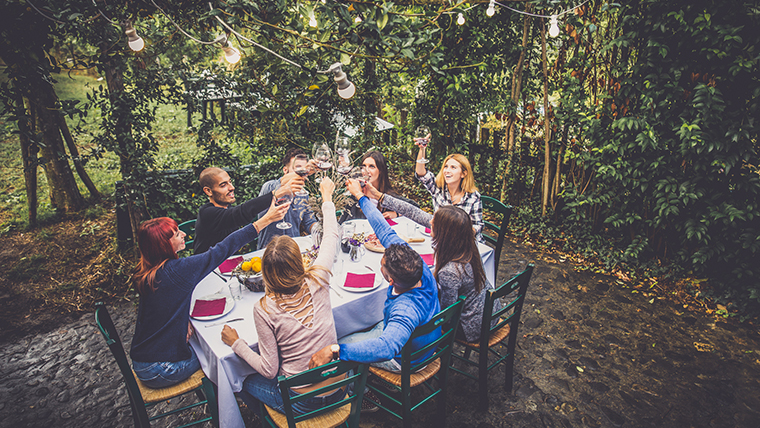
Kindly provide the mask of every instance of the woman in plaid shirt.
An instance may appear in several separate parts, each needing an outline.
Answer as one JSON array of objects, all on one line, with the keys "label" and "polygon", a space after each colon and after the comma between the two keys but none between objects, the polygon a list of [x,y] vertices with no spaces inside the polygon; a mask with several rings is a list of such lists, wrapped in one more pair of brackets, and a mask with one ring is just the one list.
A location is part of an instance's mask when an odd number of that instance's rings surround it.
[{"label": "woman in plaid shirt", "polygon": [[[460,154],[452,154],[447,156],[439,173],[434,177],[433,173],[427,170],[424,162],[416,162],[416,175],[432,196],[434,211],[437,211],[439,207],[446,205],[453,205],[462,209],[470,216],[477,241],[483,242],[482,233],[483,226],[482,205],[481,198],[476,186],[471,166],[467,158]],[[417,159],[424,159],[426,147],[415,143],[420,147]]]}]

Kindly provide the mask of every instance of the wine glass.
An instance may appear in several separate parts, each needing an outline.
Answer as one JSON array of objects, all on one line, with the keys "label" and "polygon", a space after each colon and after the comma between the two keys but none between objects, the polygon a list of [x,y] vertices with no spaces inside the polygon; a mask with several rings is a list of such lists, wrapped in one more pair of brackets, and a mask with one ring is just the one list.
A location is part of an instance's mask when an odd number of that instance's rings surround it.
[{"label": "wine glass", "polygon": [[[294,168],[294,172],[300,176],[305,178],[309,174],[308,161],[308,156],[304,154],[300,154],[295,156],[294,162],[293,164]],[[294,194],[297,196],[308,196],[309,192],[304,189],[306,188],[302,188]]]},{"label": "wine glass", "polygon": [[[328,145],[324,143],[319,144],[315,144],[312,158],[316,161],[316,165],[320,170],[324,172],[332,168],[332,153]],[[316,181],[321,183],[321,178]]]},{"label": "wine glass", "polygon": [[[275,203],[275,206],[280,206],[292,200],[292,195],[288,194],[286,194],[277,199]],[[283,218],[280,222],[276,224],[277,228],[285,230],[286,229],[290,229],[293,225],[288,222],[286,222]]]},{"label": "wine glass", "polygon": [[[422,148],[426,148],[429,142],[431,135],[429,128],[425,125],[421,125],[416,129],[415,134],[414,141]],[[430,161],[423,156],[423,157],[415,162],[419,163],[423,163],[424,164]]]},{"label": "wine glass", "polygon": [[336,154],[340,155],[341,153],[346,152],[350,152],[351,146],[350,138],[346,135],[339,132],[336,136],[335,150]]},{"label": "wine glass", "polygon": [[341,151],[343,152],[338,152],[337,157],[337,162],[338,164],[336,170],[337,172],[345,177],[350,173],[352,169],[350,155],[350,151]]}]

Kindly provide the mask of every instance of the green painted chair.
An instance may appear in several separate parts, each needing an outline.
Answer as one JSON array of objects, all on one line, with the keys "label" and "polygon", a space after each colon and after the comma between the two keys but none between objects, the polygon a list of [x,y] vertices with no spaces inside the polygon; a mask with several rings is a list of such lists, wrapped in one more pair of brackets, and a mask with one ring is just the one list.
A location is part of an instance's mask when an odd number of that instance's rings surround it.
[{"label": "green painted chair", "polygon": [[[510,394],[513,386],[513,372],[514,356],[521,312],[529,283],[534,267],[532,263],[525,270],[494,290],[487,290],[479,342],[469,342],[459,339],[455,342],[465,347],[464,357],[457,352],[451,354],[454,358],[451,369],[479,382],[479,402],[481,410],[487,410],[489,405],[487,384],[489,371],[503,362],[505,366],[505,390]],[[456,361],[461,361],[470,366],[478,366],[477,377],[453,366]],[[510,302],[497,311],[493,312],[493,302],[505,296],[510,296]],[[478,362],[472,361],[470,356],[472,351],[478,352]],[[497,359],[489,366],[488,361],[489,354],[494,354]],[[506,353],[502,355],[496,349],[498,344],[500,348],[506,346]],[[492,320],[499,320],[495,325],[491,327]]]},{"label": "green painted chair", "polygon": [[[134,420],[135,428],[149,428],[151,421],[207,404],[209,416],[181,426],[182,428],[209,422],[215,427],[219,427],[218,406],[213,384],[205,376],[203,372],[199,370],[186,380],[176,385],[160,389],[155,389],[147,387],[134,375],[113,322],[104,304],[100,302],[96,304],[95,316],[97,327],[104,338],[116,361],[126,385]],[[191,392],[195,392],[199,401],[165,413],[149,416],[148,409],[157,404]]]},{"label": "green painted chair", "polygon": [[[380,403],[367,399],[381,409],[402,420],[404,427],[412,427],[411,413],[427,401],[438,395],[438,414],[441,419],[441,425],[445,426],[446,412],[446,391],[449,363],[455,335],[465,298],[461,296],[457,301],[437,314],[427,323],[416,328],[407,343],[402,349],[401,373],[395,373],[370,366],[370,373],[387,387],[377,387],[368,382],[368,388],[380,396],[384,397],[397,408],[401,408],[400,414]],[[424,347],[416,351],[412,351],[411,344],[412,339],[425,335],[439,328],[443,331],[441,337]],[[411,388],[423,385],[427,389],[426,396],[412,406]],[[410,363],[431,350],[436,349],[432,355],[416,364]],[[433,386],[431,379],[436,379],[437,387]]]},{"label": "green painted chair", "polygon": [[[344,425],[350,428],[359,427],[359,420],[368,371],[366,364],[346,361],[335,361],[289,377],[279,376],[278,380],[285,409],[285,415],[263,404],[261,413],[264,421],[268,426],[282,428],[286,427],[293,428],[328,428]],[[315,396],[324,394],[353,383],[352,391],[340,401],[320,409],[301,415],[295,415],[292,408],[293,404]],[[293,387],[321,382],[328,378],[345,375],[345,379],[309,392],[290,397],[289,389]]]},{"label": "green painted chair", "polygon": [[[494,213],[500,220],[498,226],[494,223],[488,221],[484,221],[484,230],[482,235],[485,240],[495,247],[494,279],[497,280],[500,257],[505,237],[507,226],[513,210],[512,205],[506,205],[494,198],[487,196],[481,196],[481,201],[483,206],[484,214],[488,212]],[[493,232],[493,235],[484,232]]]}]

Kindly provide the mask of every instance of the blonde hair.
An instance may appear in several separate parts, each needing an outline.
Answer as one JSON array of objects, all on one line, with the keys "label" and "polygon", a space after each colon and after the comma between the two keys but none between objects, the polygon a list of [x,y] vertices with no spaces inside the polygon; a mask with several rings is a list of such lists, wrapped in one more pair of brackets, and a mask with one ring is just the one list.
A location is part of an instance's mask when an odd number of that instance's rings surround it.
[{"label": "blonde hair", "polygon": [[[293,294],[299,291],[304,283],[304,279],[312,280],[320,286],[325,288],[329,283],[330,271],[323,266],[312,266],[304,268],[300,250],[297,244],[291,237],[284,235],[274,237],[267,245],[262,260],[262,274],[266,291],[276,296]],[[262,307],[266,308],[263,298],[261,300]]]},{"label": "blonde hair", "polygon": [[471,166],[468,159],[461,154],[456,153],[449,155],[445,158],[440,170],[435,179],[436,186],[443,189],[445,185],[444,172],[444,168],[448,160],[452,159],[458,162],[465,174],[460,184],[463,191],[469,193],[475,193],[477,190]]}]

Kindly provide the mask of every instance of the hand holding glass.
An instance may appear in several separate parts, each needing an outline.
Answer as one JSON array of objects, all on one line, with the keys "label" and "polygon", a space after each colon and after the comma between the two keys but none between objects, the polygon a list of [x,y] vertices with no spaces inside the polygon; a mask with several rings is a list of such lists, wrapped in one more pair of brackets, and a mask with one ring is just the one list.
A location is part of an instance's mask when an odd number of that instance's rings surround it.
[{"label": "hand holding glass", "polygon": [[[425,125],[421,125],[416,129],[415,134],[414,140],[416,145],[418,145],[421,149],[425,149],[429,142],[431,135],[429,128]],[[417,163],[427,163],[430,161],[423,156],[423,157],[417,160]]]},{"label": "hand holding glass", "polygon": [[[295,156],[293,164],[294,172],[300,176],[304,178],[309,175],[308,162],[308,156],[304,154],[300,154]],[[303,187],[299,191],[295,192],[295,196],[307,196],[310,194]]]},{"label": "hand holding glass", "polygon": [[[281,197],[275,202],[275,206],[279,206],[287,203],[291,201],[293,196],[288,194]],[[276,227],[283,230],[291,228],[292,226],[289,222],[285,222],[284,218],[280,222],[276,224]]]}]

